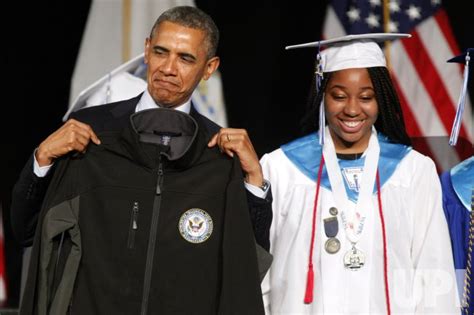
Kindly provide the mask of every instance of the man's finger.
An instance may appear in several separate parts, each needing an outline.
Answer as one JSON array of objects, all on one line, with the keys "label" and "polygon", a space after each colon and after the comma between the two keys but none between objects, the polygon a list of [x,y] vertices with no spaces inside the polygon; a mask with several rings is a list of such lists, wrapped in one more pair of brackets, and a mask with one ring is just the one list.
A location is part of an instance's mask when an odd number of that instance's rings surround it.
[{"label": "man's finger", "polygon": [[93,130],[89,125],[73,119],[71,119],[67,122],[73,123],[72,124],[77,127],[77,131],[86,137],[91,139],[94,143],[98,145],[101,143],[99,138],[97,136]]},{"label": "man's finger", "polygon": [[100,139],[97,136],[92,130],[91,132],[91,137],[92,143],[93,141],[96,145],[100,145],[101,143]]},{"label": "man's finger", "polygon": [[225,153],[231,157],[235,156],[234,155],[234,152],[229,148],[225,148],[224,151]]},{"label": "man's finger", "polygon": [[80,134],[77,134],[75,140],[78,142],[80,146],[85,147],[88,145],[91,139],[91,138],[88,137]]},{"label": "man's finger", "polygon": [[212,147],[216,145],[217,143],[217,139],[219,135],[219,133],[216,133],[211,139],[208,143],[208,147]]}]

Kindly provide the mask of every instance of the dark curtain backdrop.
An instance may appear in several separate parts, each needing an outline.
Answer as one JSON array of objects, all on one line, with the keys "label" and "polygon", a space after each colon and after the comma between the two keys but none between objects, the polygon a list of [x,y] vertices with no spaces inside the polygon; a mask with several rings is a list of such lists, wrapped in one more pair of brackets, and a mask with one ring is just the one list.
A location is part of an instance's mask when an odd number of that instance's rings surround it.
[{"label": "dark curtain backdrop", "polygon": [[[314,52],[310,50],[284,51],[284,45],[319,39],[326,5],[324,0],[311,4],[307,1],[236,1],[198,0],[196,5],[214,17],[221,31],[219,54],[222,59],[221,67],[229,124],[234,127],[247,128],[259,155],[275,149],[280,145],[299,135],[299,122],[303,114],[312,74]],[[2,185],[1,189],[6,248],[9,291],[9,305],[15,307],[18,303],[19,295],[21,260],[21,249],[12,236],[9,211],[12,187],[21,169],[39,142],[60,126],[62,117],[67,108],[69,93],[69,84],[91,0],[73,1],[63,1],[55,0],[45,3],[18,1],[8,1],[8,10],[2,10],[3,45],[6,49],[6,57],[2,57],[4,73],[2,128],[3,142],[2,155]],[[461,50],[474,45],[471,29],[474,18],[473,10],[459,1],[446,1],[445,5]]]}]

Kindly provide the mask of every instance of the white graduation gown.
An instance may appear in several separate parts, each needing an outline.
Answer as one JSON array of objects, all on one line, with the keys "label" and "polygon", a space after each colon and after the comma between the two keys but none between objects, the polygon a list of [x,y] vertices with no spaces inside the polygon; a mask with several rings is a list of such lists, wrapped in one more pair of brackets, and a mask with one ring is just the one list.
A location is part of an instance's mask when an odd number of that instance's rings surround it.
[{"label": "white graduation gown", "polygon": [[[281,148],[262,156],[261,162],[265,178],[271,182],[273,197],[273,220],[270,233],[271,243],[271,252],[274,256],[274,261],[262,284],[262,290],[267,314],[386,314],[386,304],[383,265],[383,250],[382,233],[377,194],[372,194],[372,208],[368,211],[367,222],[357,247],[365,253],[366,259],[365,265],[359,271],[347,270],[343,264],[343,256],[351,248],[338,213],[339,229],[337,236],[341,243],[341,249],[335,254],[328,254],[324,248],[324,242],[328,239],[324,232],[323,219],[330,217],[329,208],[336,205],[329,187],[321,185],[317,213],[317,223],[313,257],[314,271],[314,298],[312,304],[306,305],[304,301],[311,235],[311,227],[316,185],[317,168],[313,168],[314,174],[312,179],[295,164]],[[393,172],[382,182],[381,195],[387,242],[389,296],[392,314],[460,314],[459,302],[455,281],[454,269],[448,230],[442,207],[440,184],[433,161],[417,152],[408,149],[393,168]],[[305,151],[305,146],[313,146],[312,153],[318,152],[317,135],[313,135],[296,140],[294,146],[300,153]],[[382,158],[378,161],[380,170],[386,161]],[[310,158],[320,160],[320,154]],[[384,142],[379,144],[383,152]]]}]

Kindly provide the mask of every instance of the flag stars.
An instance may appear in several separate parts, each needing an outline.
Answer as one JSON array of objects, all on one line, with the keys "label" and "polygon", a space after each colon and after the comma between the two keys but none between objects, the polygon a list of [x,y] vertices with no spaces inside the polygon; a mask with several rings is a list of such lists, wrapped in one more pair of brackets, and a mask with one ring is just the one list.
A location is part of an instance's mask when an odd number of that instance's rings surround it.
[{"label": "flag stars", "polygon": [[420,8],[413,5],[409,5],[411,6],[406,10],[406,13],[412,21],[421,18],[421,15]]},{"label": "flag stars", "polygon": [[393,0],[389,2],[389,9],[391,13],[395,13],[400,12],[400,3],[398,1],[394,0]]},{"label": "flag stars", "polygon": [[376,15],[372,13],[370,13],[368,17],[365,20],[365,21],[369,26],[371,28],[376,28],[380,26],[379,19],[380,18]]},{"label": "flag stars", "polygon": [[441,4],[441,0],[431,0],[431,3],[433,7],[439,6]]},{"label": "flag stars", "polygon": [[388,26],[389,32],[393,32],[394,33],[399,32],[399,24],[398,22],[390,21],[388,24]]},{"label": "flag stars", "polygon": [[346,13],[351,23],[353,23],[359,20],[360,20],[360,10],[355,8],[356,7],[351,7],[349,11]]},{"label": "flag stars", "polygon": [[369,0],[370,5],[373,7],[379,6],[381,5],[381,1],[379,0]]}]

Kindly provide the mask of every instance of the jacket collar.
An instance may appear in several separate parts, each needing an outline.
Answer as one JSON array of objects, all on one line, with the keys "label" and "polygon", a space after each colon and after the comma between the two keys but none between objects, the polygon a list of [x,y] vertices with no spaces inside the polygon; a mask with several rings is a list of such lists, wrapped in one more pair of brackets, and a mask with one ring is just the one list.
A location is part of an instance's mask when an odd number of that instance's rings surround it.
[{"label": "jacket collar", "polygon": [[[110,111],[114,118],[125,116],[123,115],[130,115],[136,112],[137,108],[140,107],[140,102],[147,103],[143,107],[143,109],[152,109],[149,104],[152,103],[156,105],[154,106],[160,108],[154,102],[147,90],[134,97],[123,102],[118,102]],[[179,106],[178,110],[185,112],[190,113],[196,112],[193,105],[191,99],[189,101],[180,106]]]},{"label": "jacket collar", "polygon": [[130,155],[132,159],[146,167],[152,169],[158,168],[159,159],[169,167],[179,169],[183,169],[189,167],[197,161],[206,147],[207,139],[207,135],[204,129],[191,115],[171,109],[159,108],[140,111],[131,115],[128,126],[123,131],[121,137],[121,141]]},{"label": "jacket collar", "polygon": [[126,101],[116,103],[116,105],[111,108],[110,112],[114,118],[119,118],[124,116],[128,116],[132,115],[135,111],[136,106],[142,96],[143,93],[140,93],[140,94]]}]

